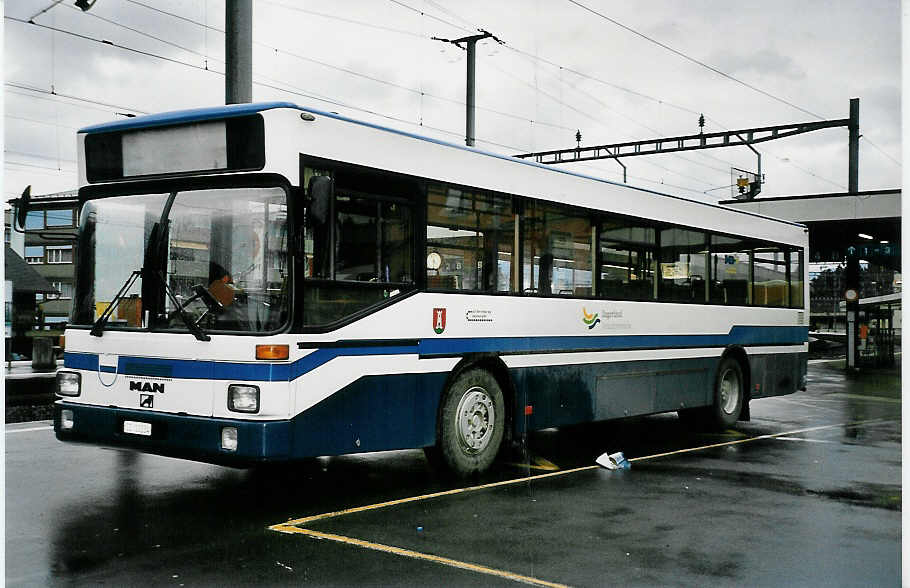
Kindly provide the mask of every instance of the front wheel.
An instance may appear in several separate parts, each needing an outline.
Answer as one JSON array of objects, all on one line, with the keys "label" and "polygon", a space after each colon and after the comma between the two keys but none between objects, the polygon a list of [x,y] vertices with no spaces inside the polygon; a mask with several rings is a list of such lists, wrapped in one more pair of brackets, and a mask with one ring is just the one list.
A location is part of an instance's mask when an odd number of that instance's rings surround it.
[{"label": "front wheel", "polygon": [[505,429],[505,406],[502,392],[495,378],[487,371],[480,369],[470,369],[457,376],[443,396],[437,429],[437,449],[445,465],[457,476],[464,477],[481,474],[491,466],[500,449]]}]

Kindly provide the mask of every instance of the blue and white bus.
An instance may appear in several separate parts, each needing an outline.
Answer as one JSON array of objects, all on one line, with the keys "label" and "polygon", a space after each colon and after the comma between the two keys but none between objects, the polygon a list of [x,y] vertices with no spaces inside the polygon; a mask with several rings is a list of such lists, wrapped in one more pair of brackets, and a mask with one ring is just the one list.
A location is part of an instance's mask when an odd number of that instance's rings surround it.
[{"label": "blue and white bus", "polygon": [[505,444],[532,430],[671,411],[693,421],[724,428],[749,417],[750,401],[805,389],[807,357],[807,230],[804,226],[597,179],[285,103],[272,102],[191,110],[133,118],[84,128],[78,132],[80,221],[76,254],[77,280],[53,420],[57,438],[229,465],[244,465],[381,450],[422,448],[461,476],[485,471]]}]

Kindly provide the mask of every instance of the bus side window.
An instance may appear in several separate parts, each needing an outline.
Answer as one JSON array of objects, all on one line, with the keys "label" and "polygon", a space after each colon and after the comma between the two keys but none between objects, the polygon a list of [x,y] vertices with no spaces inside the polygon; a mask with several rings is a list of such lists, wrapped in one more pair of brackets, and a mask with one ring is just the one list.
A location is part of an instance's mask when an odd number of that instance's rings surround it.
[{"label": "bus side window", "polygon": [[711,285],[710,292],[710,301],[715,304],[734,305],[746,305],[751,304],[751,265],[753,241],[738,237],[731,237],[712,234],[710,246],[709,269]]},{"label": "bus side window", "polygon": [[658,294],[660,301],[681,302],[703,302],[707,300],[704,276],[705,276],[707,249],[705,232],[676,227],[670,227],[660,231],[660,280]]},{"label": "bus side window", "polygon": [[600,283],[598,294],[601,298],[624,300],[648,300],[654,298],[654,276],[656,237],[656,232],[654,228],[639,220],[616,218],[603,221],[600,226]]},{"label": "bus side window", "polygon": [[592,295],[593,287],[592,223],[590,217],[582,211],[564,206],[530,200],[526,205],[525,214],[522,218],[524,246],[522,266],[524,291],[528,293],[582,297]]},{"label": "bus side window", "polygon": [[515,226],[511,197],[441,184],[430,183],[427,188],[427,284],[430,289],[505,292],[514,290],[512,269]]}]

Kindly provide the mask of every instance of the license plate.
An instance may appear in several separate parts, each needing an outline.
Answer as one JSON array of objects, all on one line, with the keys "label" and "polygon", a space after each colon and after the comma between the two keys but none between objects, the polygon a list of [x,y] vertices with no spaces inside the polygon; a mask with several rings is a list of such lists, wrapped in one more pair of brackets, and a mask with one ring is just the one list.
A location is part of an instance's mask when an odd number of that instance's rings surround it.
[{"label": "license plate", "polygon": [[151,436],[152,432],[152,427],[151,423],[131,421],[123,421],[123,433],[147,436]]}]

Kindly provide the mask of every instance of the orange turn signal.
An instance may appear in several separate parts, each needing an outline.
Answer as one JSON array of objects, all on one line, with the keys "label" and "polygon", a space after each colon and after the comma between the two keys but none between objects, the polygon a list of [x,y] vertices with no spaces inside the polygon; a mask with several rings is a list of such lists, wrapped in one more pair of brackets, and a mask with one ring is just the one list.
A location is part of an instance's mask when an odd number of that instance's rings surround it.
[{"label": "orange turn signal", "polygon": [[285,360],[289,358],[289,345],[271,345],[256,345],[256,360]]}]

